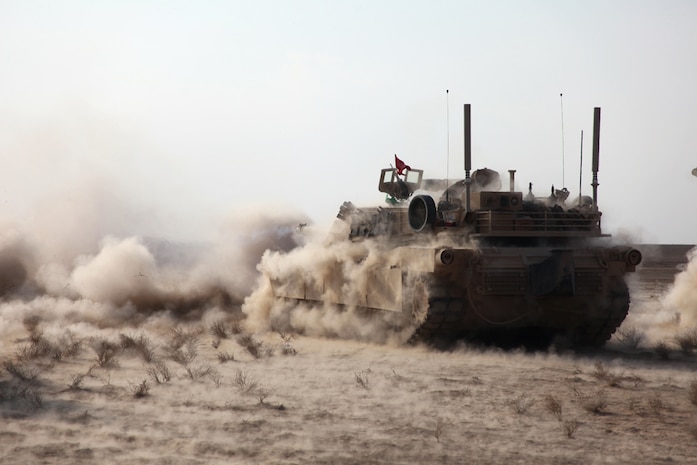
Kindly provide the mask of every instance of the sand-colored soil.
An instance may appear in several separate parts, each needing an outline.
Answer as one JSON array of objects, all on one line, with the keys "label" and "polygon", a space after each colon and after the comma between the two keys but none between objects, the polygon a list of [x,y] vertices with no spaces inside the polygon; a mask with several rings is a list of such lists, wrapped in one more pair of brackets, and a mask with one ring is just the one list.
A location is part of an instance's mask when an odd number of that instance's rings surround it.
[{"label": "sand-colored soil", "polygon": [[[658,308],[660,298],[672,282],[679,259],[661,263],[649,260],[645,270],[632,280],[632,313],[627,325],[646,337],[636,349],[627,341],[612,340],[605,349],[588,353],[530,353],[460,346],[444,353],[424,347],[393,346],[341,340],[261,334],[245,341],[229,321],[214,335],[212,321],[182,322],[163,318],[138,327],[109,328],[92,336],[41,332],[41,322],[34,328],[30,325],[4,342],[0,378],[0,464],[72,463],[165,464],[215,463],[352,464],[444,463],[449,464],[697,464],[697,355],[682,352],[671,342],[666,353],[656,353],[655,344],[670,340],[669,320],[658,334],[643,325]],[[259,349],[256,357],[244,346]]]}]

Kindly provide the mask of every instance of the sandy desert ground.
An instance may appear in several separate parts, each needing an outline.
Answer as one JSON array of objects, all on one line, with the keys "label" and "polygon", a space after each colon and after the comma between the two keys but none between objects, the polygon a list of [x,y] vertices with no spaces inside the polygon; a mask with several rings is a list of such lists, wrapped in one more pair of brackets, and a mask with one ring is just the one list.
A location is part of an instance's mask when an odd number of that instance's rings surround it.
[{"label": "sandy desert ground", "polygon": [[[225,312],[209,312],[199,318],[181,319],[167,314],[100,327],[80,323],[80,310],[70,307],[61,318],[44,319],[39,312],[5,307],[0,380],[0,463],[238,464],[397,464],[401,463],[488,464],[697,464],[697,358],[688,338],[696,327],[688,293],[696,287],[684,262],[687,247],[644,247],[645,263],[631,282],[633,300],[630,315],[616,336],[603,350],[581,353],[507,351],[463,345],[442,352],[423,346],[404,346],[270,333],[250,334]],[[45,314],[58,314],[59,299],[46,302]],[[10,311],[23,322],[20,326],[7,324]]]}]

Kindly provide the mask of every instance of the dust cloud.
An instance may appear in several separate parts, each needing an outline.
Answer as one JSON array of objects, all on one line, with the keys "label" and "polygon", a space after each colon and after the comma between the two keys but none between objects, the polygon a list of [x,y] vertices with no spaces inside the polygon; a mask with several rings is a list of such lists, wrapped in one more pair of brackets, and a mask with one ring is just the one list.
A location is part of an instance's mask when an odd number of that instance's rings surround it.
[{"label": "dust cloud", "polygon": [[[323,283],[332,279],[338,269],[342,283],[340,292],[348,301],[358,301],[367,291],[367,280],[372,275],[369,271],[379,262],[385,267],[396,266],[398,255],[385,249],[378,241],[368,241],[356,242],[344,241],[332,243],[331,238],[325,241],[316,236],[313,241],[286,253],[275,251],[265,251],[258,268],[261,273],[258,288],[246,299],[242,310],[247,316],[247,327],[256,331],[270,331],[293,332],[314,336],[347,338],[380,342],[386,342],[392,336],[398,337],[400,315],[395,312],[384,311],[374,315],[358,310],[356,306],[339,307],[335,304],[343,296],[336,295],[337,287],[324,288]],[[274,285],[280,288],[303,282],[317,290],[317,302],[305,301],[299,304],[292,299],[284,300],[274,298]],[[336,222],[330,236],[337,235],[348,225],[342,222]]]},{"label": "dust cloud", "polygon": [[685,327],[697,327],[697,247],[688,252],[688,262],[684,270],[677,274],[673,285],[668,291],[662,301],[663,306],[670,312],[674,312],[673,315],[680,314],[672,318],[679,318],[681,325]]},{"label": "dust cloud", "polygon": [[679,349],[681,339],[687,339],[697,344],[697,248],[677,245],[656,245],[644,247],[647,254],[645,262],[637,268],[637,273],[627,276],[632,300],[630,306],[629,314],[615,335],[615,340],[629,339],[646,349],[661,346]]},{"label": "dust cloud", "polygon": [[[109,201],[116,208],[99,212],[91,203],[96,196],[88,196],[88,205],[75,205],[60,214],[54,209],[55,228],[52,235],[48,223],[50,217],[41,217],[42,228],[36,221],[22,225],[17,221],[7,223],[0,236],[0,342],[22,332],[25,321],[37,319],[44,322],[47,332],[53,327],[73,331],[82,335],[103,328],[135,327],[151,319],[196,320],[208,313],[236,314],[241,319],[240,307],[245,297],[251,293],[259,274],[255,267],[266,250],[290,250],[298,245],[297,224],[308,221],[305,216],[296,212],[269,213],[269,209],[242,210],[234,212],[222,223],[215,240],[204,242],[172,242],[165,239],[127,235],[107,234],[97,240],[99,233],[106,229],[126,231],[115,223],[117,217],[126,221],[135,217],[125,205],[119,208],[114,198]],[[85,215],[95,215],[90,221],[85,221]]]},{"label": "dust cloud", "polygon": [[[622,358],[604,353],[585,355],[502,351],[462,345],[440,352],[421,345],[393,346],[410,330],[391,311],[381,320],[330,304],[281,307],[272,300],[269,276],[292,280],[300,275],[318,282],[342,264],[346,280],[342,293],[358,298],[365,288],[367,266],[399,264],[403,256],[378,241],[331,241],[344,235],[346,224],[338,221],[329,235],[311,226],[299,228],[303,215],[256,208],[235,212],[221,226],[216,241],[186,244],[130,234],[102,233],[101,221],[82,238],[71,234],[60,254],[62,231],[81,232],[64,219],[51,241],[44,242],[15,223],[0,234],[0,276],[6,278],[0,305],[0,413],[4,425],[0,435],[1,463],[231,463],[448,463],[523,463],[690,463],[697,454],[693,411],[697,389],[693,361]],[[640,302],[657,301],[643,284],[638,284]],[[679,278],[671,292],[689,289],[694,280]],[[233,317],[245,317],[245,329],[237,328]],[[691,305],[690,299],[675,301],[680,308]],[[324,339],[316,336],[337,336],[351,340]]]},{"label": "dust cloud", "polygon": [[[265,251],[258,268],[261,273],[257,289],[246,300],[242,308],[247,317],[247,327],[258,332],[269,331],[291,332],[316,337],[335,337],[398,345],[406,342],[425,317],[428,297],[424,274],[433,264],[433,248],[459,245],[474,248],[473,243],[448,235],[439,235],[415,248],[394,248],[389,241],[373,238],[353,242],[345,239],[349,234],[349,223],[337,219],[327,236],[311,236],[304,245],[289,251]],[[284,295],[287,299],[276,299],[273,295]]]}]

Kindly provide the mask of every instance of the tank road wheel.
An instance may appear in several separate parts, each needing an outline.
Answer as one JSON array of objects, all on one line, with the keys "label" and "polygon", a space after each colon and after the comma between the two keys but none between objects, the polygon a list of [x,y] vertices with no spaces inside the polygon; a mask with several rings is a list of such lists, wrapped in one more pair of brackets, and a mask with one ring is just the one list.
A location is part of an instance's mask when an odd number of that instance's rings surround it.
[{"label": "tank road wheel", "polygon": [[596,314],[604,314],[606,318],[597,318],[576,334],[576,345],[590,347],[602,347],[611,337],[624,320],[627,315],[629,308],[630,299],[628,286],[622,278],[617,278],[610,286],[606,294],[605,305],[601,308],[597,309]]},{"label": "tank road wheel", "polygon": [[416,232],[420,232],[435,223],[436,217],[436,206],[432,197],[425,195],[420,195],[413,198],[409,205],[408,212],[408,219],[410,227]]},{"label": "tank road wheel", "polygon": [[423,322],[409,339],[409,343],[416,343],[421,342],[438,346],[446,346],[451,344],[458,339],[462,309],[459,301],[453,299],[437,298],[430,301],[427,315]]}]

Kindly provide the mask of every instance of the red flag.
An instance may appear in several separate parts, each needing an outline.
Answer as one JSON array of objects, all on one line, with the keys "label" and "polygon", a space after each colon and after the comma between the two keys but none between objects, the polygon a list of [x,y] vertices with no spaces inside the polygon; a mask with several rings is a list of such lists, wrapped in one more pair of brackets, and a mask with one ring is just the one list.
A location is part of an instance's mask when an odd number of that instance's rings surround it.
[{"label": "red flag", "polygon": [[411,170],[411,167],[398,158],[396,154],[395,155],[395,164],[399,175],[404,175],[403,171],[406,170]]}]

